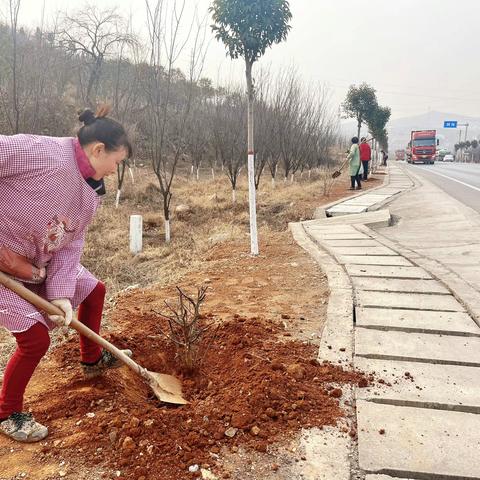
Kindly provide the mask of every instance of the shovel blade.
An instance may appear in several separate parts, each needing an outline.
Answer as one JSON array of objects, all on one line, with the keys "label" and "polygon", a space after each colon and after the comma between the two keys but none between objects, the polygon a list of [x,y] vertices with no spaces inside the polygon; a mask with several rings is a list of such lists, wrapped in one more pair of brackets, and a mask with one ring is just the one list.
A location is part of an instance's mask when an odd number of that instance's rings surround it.
[{"label": "shovel blade", "polygon": [[149,381],[150,386],[158,399],[163,402],[180,405],[185,405],[189,402],[183,398],[182,391],[182,385],[179,379],[169,375],[148,371]]}]

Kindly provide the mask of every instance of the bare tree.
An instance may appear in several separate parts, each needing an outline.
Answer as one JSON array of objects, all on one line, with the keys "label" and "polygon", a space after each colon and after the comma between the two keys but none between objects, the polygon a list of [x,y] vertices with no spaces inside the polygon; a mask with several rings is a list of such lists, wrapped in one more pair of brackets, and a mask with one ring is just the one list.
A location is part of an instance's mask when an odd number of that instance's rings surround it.
[{"label": "bare tree", "polygon": [[10,130],[14,134],[19,132],[20,116],[19,93],[18,51],[18,24],[19,12],[21,4],[21,0],[8,0],[8,23],[11,45],[11,57],[9,60],[9,66],[11,73],[11,84],[10,88],[11,96],[9,100],[9,94],[3,87],[1,93],[2,105]]},{"label": "bare tree", "polygon": [[[192,101],[195,87],[200,79],[205,57],[205,26],[195,18],[188,26],[185,18],[185,10],[186,0],[174,0],[170,3],[166,0],[145,0],[149,35],[149,61],[145,89],[147,101],[148,122],[146,127],[149,137],[149,152],[151,156],[153,169],[158,180],[163,201],[163,209],[165,224],[165,239],[167,243],[171,240],[170,223],[170,208],[172,197],[172,185],[179,160],[184,156],[186,148],[185,134],[187,121],[191,113]],[[193,39],[187,78],[175,67],[191,38]],[[188,27],[186,34],[182,35],[182,30],[186,23]]]},{"label": "bare tree", "polygon": [[[61,33],[64,46],[78,59],[81,73],[80,77],[83,101],[92,108],[95,104],[97,89],[105,61],[115,53],[116,49],[127,43],[132,45],[137,41],[130,33],[126,33],[126,25],[124,19],[118,14],[116,9],[100,10],[93,5],[88,4],[71,15],[64,15],[64,27]],[[83,74],[86,69],[86,79]]]},{"label": "bare tree", "polygon": [[[210,86],[206,84],[204,79],[194,90],[194,94],[192,98],[192,103],[191,114],[188,119],[186,126],[186,135],[185,133],[186,149],[191,163],[192,171],[191,169],[192,176],[199,180],[199,170],[209,151],[210,144],[209,131],[206,125],[208,122],[208,115],[211,114],[209,107],[212,99],[213,91]],[[214,172],[212,164],[212,176],[214,179]]]},{"label": "bare tree", "polygon": [[304,126],[302,117],[301,92],[301,87],[295,74],[292,73],[287,76],[287,84],[282,88],[279,84],[277,96],[278,96],[276,108],[278,113],[281,159],[284,172],[284,182],[287,182],[289,176],[295,169],[296,162],[299,156],[302,140],[302,130]]},{"label": "bare tree", "polygon": [[215,147],[221,157],[222,163],[225,167],[224,173],[226,174],[230,182],[232,190],[232,202],[236,204],[236,196],[237,184],[241,169],[245,165],[246,151],[245,139],[247,134],[246,126],[247,110],[247,104],[242,91],[230,91],[226,90],[218,93],[215,99],[215,115],[212,121],[213,139]]},{"label": "bare tree", "polygon": [[68,86],[72,85],[71,78],[71,66],[65,51],[55,45],[56,33],[56,25],[45,31],[42,14],[39,26],[32,32],[18,25],[19,2],[8,1],[11,8],[8,23],[0,25],[0,41],[2,52],[0,59],[0,108],[2,129],[13,134],[21,132],[63,135],[67,135],[71,132],[72,124],[64,121],[66,117],[74,118],[75,109],[69,98]]},{"label": "bare tree", "polygon": [[254,124],[254,134],[256,139],[255,168],[254,182],[256,191],[258,190],[261,178],[265,168],[275,149],[273,132],[275,123],[274,114],[273,110],[269,102],[271,93],[271,76],[269,70],[262,70],[259,73],[256,83],[256,94],[254,100],[254,107],[256,111],[256,121]]}]

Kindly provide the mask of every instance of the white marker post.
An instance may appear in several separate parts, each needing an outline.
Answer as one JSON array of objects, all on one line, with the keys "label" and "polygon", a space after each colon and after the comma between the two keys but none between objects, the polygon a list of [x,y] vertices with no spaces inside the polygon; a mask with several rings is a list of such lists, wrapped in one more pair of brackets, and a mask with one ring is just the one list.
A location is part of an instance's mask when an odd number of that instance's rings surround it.
[{"label": "white marker post", "polygon": [[133,254],[139,254],[142,250],[142,246],[143,224],[143,219],[141,215],[130,215],[130,252]]}]

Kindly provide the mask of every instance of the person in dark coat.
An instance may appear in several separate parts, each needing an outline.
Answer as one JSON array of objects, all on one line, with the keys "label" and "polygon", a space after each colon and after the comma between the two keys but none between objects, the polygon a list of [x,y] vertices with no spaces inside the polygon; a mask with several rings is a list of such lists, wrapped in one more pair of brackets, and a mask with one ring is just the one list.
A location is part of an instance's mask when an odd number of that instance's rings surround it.
[{"label": "person in dark coat", "polygon": [[382,164],[383,166],[387,166],[388,154],[383,150],[381,150],[382,158]]}]

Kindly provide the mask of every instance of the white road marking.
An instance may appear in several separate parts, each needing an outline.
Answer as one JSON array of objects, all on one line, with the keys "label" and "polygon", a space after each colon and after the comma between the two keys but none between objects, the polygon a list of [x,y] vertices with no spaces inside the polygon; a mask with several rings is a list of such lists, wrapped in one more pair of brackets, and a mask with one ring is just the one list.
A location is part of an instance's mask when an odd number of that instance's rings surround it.
[{"label": "white road marking", "polygon": [[456,179],[443,174],[441,174],[437,172],[432,170],[422,169],[423,170],[437,175],[458,183],[475,190],[480,192],[480,188],[477,187],[466,183]]}]

